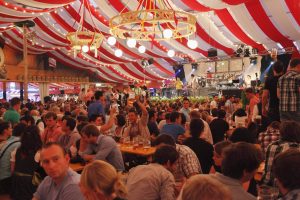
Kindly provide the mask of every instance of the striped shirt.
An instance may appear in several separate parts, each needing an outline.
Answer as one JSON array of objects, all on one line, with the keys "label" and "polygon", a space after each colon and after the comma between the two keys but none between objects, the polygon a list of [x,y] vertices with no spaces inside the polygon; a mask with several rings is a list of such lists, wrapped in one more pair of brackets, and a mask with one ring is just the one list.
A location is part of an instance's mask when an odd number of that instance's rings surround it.
[{"label": "striped shirt", "polygon": [[273,173],[271,173],[273,161],[276,156],[277,155],[282,152],[284,152],[289,149],[292,148],[296,148],[300,150],[300,143],[283,141],[284,140],[278,140],[278,141],[271,143],[268,147],[266,153],[265,170],[262,177],[262,181],[263,183],[271,186],[275,186]]},{"label": "striped shirt", "polygon": [[287,73],[280,77],[277,87],[279,89],[280,93],[279,101],[280,103],[280,111],[291,111],[293,112],[300,111],[300,94],[299,90],[300,86],[300,73],[295,71],[288,71]]}]

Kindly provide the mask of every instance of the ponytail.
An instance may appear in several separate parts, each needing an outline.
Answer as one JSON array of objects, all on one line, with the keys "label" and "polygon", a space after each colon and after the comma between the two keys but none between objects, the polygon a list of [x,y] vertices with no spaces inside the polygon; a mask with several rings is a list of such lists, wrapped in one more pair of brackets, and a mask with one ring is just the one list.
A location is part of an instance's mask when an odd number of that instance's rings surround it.
[{"label": "ponytail", "polygon": [[122,181],[123,176],[122,178],[123,175],[120,173],[118,173],[118,174],[115,181],[114,186],[114,191],[117,196],[118,197],[122,199],[125,199],[127,196],[127,190],[123,180]]}]

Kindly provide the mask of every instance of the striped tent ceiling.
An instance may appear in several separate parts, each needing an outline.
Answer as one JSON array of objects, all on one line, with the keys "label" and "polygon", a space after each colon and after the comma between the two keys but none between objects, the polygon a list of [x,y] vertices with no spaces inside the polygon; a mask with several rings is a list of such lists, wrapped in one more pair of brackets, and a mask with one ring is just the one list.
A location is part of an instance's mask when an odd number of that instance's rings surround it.
[{"label": "striped tent ceiling", "polygon": [[[206,58],[208,54],[207,50],[212,47],[216,48],[220,56],[232,56],[236,48],[236,44],[245,44],[257,49],[261,52],[274,48],[294,48],[294,56],[299,56],[300,38],[300,0],[171,0],[167,1],[176,9],[193,13],[197,18],[197,32],[192,38],[198,41],[198,47],[192,51],[187,45],[187,39],[146,42],[139,42],[140,45],[144,45],[147,49],[144,54],[140,54],[136,48],[129,48],[124,40],[118,39],[115,46],[108,45],[107,40],[109,36],[109,27],[108,20],[123,10],[136,10],[140,0],[88,0],[92,7],[91,12],[93,22],[90,17],[85,17],[83,25],[87,30],[93,30],[94,25],[96,30],[103,33],[106,38],[98,50],[98,56],[94,57],[94,53],[79,54],[75,59],[70,52],[70,47],[66,38],[66,34],[75,30],[78,26],[81,18],[79,11],[82,1],[78,0],[0,0],[0,28],[1,36],[7,45],[16,50],[22,51],[22,29],[12,26],[15,21],[33,20],[37,26],[29,29],[36,32],[35,44],[30,44],[28,50],[30,54],[38,54],[45,53],[63,64],[76,69],[85,69],[97,75],[105,82],[123,82],[150,80],[160,80],[167,79],[173,76],[172,64],[181,60],[185,57],[195,60]],[[141,64],[142,58],[154,58],[154,64],[144,69]],[[123,51],[123,56],[119,58],[113,54],[116,47]],[[167,53],[172,48],[177,54],[172,58],[167,57]]]}]

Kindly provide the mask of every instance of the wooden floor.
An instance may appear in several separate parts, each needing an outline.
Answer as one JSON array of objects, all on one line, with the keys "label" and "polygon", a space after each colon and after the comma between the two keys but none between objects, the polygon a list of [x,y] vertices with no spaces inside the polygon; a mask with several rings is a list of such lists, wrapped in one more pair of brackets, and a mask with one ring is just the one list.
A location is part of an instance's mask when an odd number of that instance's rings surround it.
[{"label": "wooden floor", "polygon": [[0,195],[0,200],[11,200],[10,196],[8,195]]}]

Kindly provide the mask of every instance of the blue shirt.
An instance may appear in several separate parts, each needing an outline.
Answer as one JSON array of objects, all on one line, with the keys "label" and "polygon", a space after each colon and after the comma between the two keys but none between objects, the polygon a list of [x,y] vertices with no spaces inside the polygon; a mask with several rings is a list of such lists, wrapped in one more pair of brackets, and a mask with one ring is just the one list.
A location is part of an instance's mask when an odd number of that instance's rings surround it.
[{"label": "blue shirt", "polygon": [[160,134],[166,134],[172,136],[175,140],[176,142],[178,137],[178,136],[183,134],[185,133],[185,129],[180,125],[171,123],[172,124],[165,124],[160,131]]},{"label": "blue shirt", "polygon": [[96,101],[92,103],[88,106],[88,116],[89,118],[94,114],[98,115],[103,114],[104,114],[104,110],[102,105],[101,102],[97,101]]},{"label": "blue shirt", "polygon": [[[13,151],[20,146],[20,141],[19,137],[11,136],[0,149],[0,156],[4,152],[4,153],[0,161],[0,180],[2,180],[10,177],[11,175],[11,163],[10,165],[11,152]],[[11,144],[10,146],[8,147],[9,144]],[[14,143],[12,144],[10,143]],[[5,152],[3,151],[5,150]]]},{"label": "blue shirt", "polygon": [[42,181],[37,190],[34,194],[34,197],[40,200],[84,200],[84,198],[81,192],[78,184],[80,180],[80,175],[70,169],[68,169],[67,174],[61,184],[58,185],[54,182],[52,178],[48,176]]},{"label": "blue shirt", "polygon": [[114,166],[118,171],[124,171],[125,169],[122,154],[114,139],[112,137],[103,135],[99,135],[96,144],[89,144],[85,152],[82,153],[87,154],[91,154],[96,151],[95,160],[102,160],[107,162]]}]

